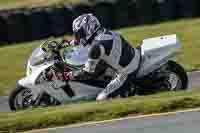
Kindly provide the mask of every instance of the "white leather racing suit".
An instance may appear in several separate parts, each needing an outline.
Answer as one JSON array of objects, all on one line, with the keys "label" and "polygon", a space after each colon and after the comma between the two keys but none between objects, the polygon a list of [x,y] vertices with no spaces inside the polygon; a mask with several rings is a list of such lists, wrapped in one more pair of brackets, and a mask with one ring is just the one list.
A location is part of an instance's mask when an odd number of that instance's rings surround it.
[{"label": "white leather racing suit", "polygon": [[98,100],[102,100],[107,98],[115,92],[120,89],[124,89],[125,88],[127,79],[130,73],[132,73],[137,70],[138,66],[139,66],[140,54],[139,50],[132,47],[131,47],[125,39],[117,33],[103,29],[99,31],[98,31],[95,36],[90,43],[89,53],[89,57],[87,62],[86,62],[85,66],[81,71],[77,71],[73,72],[75,79],[79,79],[80,80],[92,78],[92,75],[95,75],[96,72],[100,66],[102,61],[104,62],[110,67],[116,71],[117,75],[107,86],[102,92],[100,92],[96,99]]}]

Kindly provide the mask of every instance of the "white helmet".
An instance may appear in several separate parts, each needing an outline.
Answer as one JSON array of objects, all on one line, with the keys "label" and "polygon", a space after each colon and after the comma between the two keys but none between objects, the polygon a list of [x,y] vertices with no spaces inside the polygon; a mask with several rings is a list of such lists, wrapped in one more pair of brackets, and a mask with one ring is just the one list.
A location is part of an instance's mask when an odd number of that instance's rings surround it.
[{"label": "white helmet", "polygon": [[97,32],[101,27],[101,25],[98,19],[92,14],[84,14],[80,16],[73,21],[73,33],[75,34],[75,38],[80,41],[78,42],[82,44],[85,45],[86,45],[87,41],[91,38],[93,34]]}]

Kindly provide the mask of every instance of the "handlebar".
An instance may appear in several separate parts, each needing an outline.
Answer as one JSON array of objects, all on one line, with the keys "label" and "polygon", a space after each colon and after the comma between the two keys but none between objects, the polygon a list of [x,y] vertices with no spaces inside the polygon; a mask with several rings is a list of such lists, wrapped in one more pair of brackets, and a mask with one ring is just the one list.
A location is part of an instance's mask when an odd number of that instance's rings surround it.
[{"label": "handlebar", "polygon": [[63,60],[62,56],[60,54],[60,50],[64,48],[66,48],[70,46],[71,46],[70,43],[70,41],[66,40],[63,39],[62,41],[50,40],[48,40],[41,44],[40,47],[44,52],[48,53],[48,56],[46,60],[54,60],[56,66],[57,65],[62,64]]},{"label": "handlebar", "polygon": [[53,40],[48,40],[46,41],[42,44],[40,46],[41,49],[46,52],[51,51],[51,52],[56,51],[58,51],[62,49],[70,46],[70,41],[66,40],[65,41],[64,39],[60,42]]}]

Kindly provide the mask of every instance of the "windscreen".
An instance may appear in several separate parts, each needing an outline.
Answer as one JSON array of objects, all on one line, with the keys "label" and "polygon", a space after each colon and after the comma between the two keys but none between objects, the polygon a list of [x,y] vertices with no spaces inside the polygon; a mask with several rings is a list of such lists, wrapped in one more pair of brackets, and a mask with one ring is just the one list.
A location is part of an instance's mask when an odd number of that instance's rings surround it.
[{"label": "windscreen", "polygon": [[40,48],[36,48],[33,52],[29,59],[30,63],[30,65],[34,66],[42,64],[45,62],[45,58],[49,55]]}]

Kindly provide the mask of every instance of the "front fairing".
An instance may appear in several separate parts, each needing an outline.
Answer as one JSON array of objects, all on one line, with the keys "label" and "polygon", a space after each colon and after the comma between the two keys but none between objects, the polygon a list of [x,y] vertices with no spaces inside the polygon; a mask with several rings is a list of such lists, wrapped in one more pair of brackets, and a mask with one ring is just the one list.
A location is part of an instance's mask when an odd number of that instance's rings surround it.
[{"label": "front fairing", "polygon": [[52,61],[48,61],[46,60],[47,54],[48,53],[46,53],[39,48],[36,48],[32,53],[27,63],[26,68],[26,76],[18,81],[18,84],[25,87],[29,87],[29,85],[35,85],[38,78],[39,76],[40,78],[41,73],[45,71],[45,70],[50,67],[55,63]]},{"label": "front fairing", "polygon": [[43,64],[45,61],[45,60],[48,56],[47,52],[44,51],[40,48],[36,48],[32,53],[29,59],[29,60],[31,66],[35,66]]},{"label": "front fairing", "polygon": [[26,76],[28,76],[35,72],[36,71],[43,68],[45,66],[53,65],[53,61],[47,61],[48,55],[48,53],[47,53],[40,48],[36,48],[32,53],[29,59],[28,60],[26,68]]},{"label": "front fairing", "polygon": [[27,66],[27,72],[26,77],[23,78],[18,81],[18,84],[22,85],[20,86],[28,87],[28,85],[35,85],[37,80],[40,76],[42,72],[43,72],[47,69],[53,65],[53,62],[49,62],[51,63],[41,65],[39,66],[31,66],[29,63]]}]

